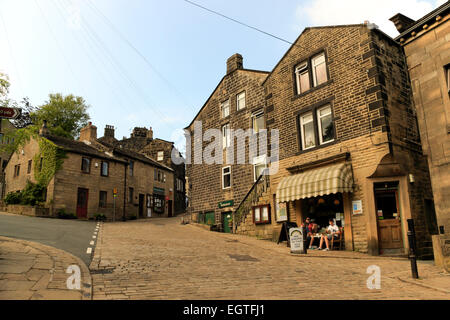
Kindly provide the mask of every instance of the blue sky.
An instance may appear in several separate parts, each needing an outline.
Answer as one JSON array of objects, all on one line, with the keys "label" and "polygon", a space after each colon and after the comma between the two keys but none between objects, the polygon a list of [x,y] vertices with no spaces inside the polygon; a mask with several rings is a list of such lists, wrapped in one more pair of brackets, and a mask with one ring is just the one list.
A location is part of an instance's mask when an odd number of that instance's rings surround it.
[{"label": "blue sky", "polygon": [[[288,48],[288,44],[206,12],[181,0],[0,0],[0,71],[8,74],[12,85],[10,97],[18,100],[27,95],[35,106],[43,104],[50,93],[58,92],[83,96],[91,107],[89,113],[101,137],[105,124],[116,126],[116,138],[128,136],[134,126],[153,127],[156,137],[179,142],[181,129],[190,122],[225,73],[227,58],[237,52],[244,56],[244,68],[271,70]],[[361,23],[365,20],[376,23],[384,31],[393,36],[397,34],[389,18],[399,11],[414,19],[418,19],[446,1],[440,0],[398,0],[393,3],[389,0],[366,1],[350,0],[312,0],[308,1],[280,0],[193,0],[202,5],[291,41],[307,26],[334,24]],[[145,57],[147,63],[123,39],[121,34]],[[115,31],[103,18],[103,13],[120,32]]]}]

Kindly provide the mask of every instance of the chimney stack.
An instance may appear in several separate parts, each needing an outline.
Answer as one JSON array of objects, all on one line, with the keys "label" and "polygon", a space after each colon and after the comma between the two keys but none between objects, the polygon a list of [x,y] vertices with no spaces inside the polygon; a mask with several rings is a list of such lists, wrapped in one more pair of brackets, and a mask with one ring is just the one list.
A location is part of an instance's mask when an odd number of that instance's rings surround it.
[{"label": "chimney stack", "polygon": [[81,129],[80,134],[80,141],[90,141],[88,142],[95,141],[97,138],[97,127],[93,125],[92,126],[92,122],[88,122],[90,123],[85,127]]},{"label": "chimney stack", "polygon": [[243,69],[243,56],[237,53],[227,59],[227,75],[238,69]]},{"label": "chimney stack", "polygon": [[408,29],[413,25],[415,24],[415,21],[406,16],[402,14],[399,13],[388,20],[392,21],[395,25],[395,26],[399,32],[400,33],[402,33]]},{"label": "chimney stack", "polygon": [[45,136],[49,134],[49,131],[47,125],[47,120],[43,120],[43,124],[39,131],[39,135],[41,136]]},{"label": "chimney stack", "polygon": [[147,138],[151,140],[153,140],[153,131],[151,126],[147,132]]},{"label": "chimney stack", "polygon": [[115,138],[115,130],[114,126],[108,125],[107,124],[104,130],[104,137],[113,138]]}]

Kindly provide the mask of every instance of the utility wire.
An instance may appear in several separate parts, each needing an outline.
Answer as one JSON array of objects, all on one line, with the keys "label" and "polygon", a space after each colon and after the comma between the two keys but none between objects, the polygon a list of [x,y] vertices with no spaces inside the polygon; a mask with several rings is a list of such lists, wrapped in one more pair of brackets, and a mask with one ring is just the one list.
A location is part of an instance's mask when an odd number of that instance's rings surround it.
[{"label": "utility wire", "polygon": [[215,11],[189,0],[183,0],[186,2],[192,5],[200,8],[204,10],[232,21],[236,23],[264,34],[289,44],[292,45],[295,44],[287,40],[273,34],[260,29],[230,17],[223,14],[219,12]]},{"label": "utility wire", "polygon": [[9,36],[4,18],[2,12],[2,10],[0,10],[0,18],[2,21],[2,22],[6,37],[10,53],[11,59],[13,62],[14,67],[16,70],[18,81],[19,86],[19,90],[23,98],[24,96],[23,85],[20,74],[14,54]]},{"label": "utility wire", "polygon": [[38,2],[38,0],[34,1],[40,12],[52,36],[54,40],[57,45],[59,50],[67,64],[69,69],[72,74],[73,77],[80,87],[84,92],[85,93],[87,92],[84,87],[84,86],[81,85],[81,81],[79,79],[75,74],[70,62],[65,54],[59,41],[52,29],[50,24],[41,7]]},{"label": "utility wire", "polygon": [[[107,84],[113,93],[116,97],[118,103],[121,108],[125,108],[123,102],[121,98],[118,94],[120,91],[115,88],[107,79],[107,78],[99,67],[95,60],[91,54],[91,53],[95,55],[99,61],[106,67],[103,59],[97,57],[94,49],[91,44],[87,41],[82,41],[77,37],[75,37],[75,33],[71,33],[77,41],[85,50],[86,55],[90,60],[100,76],[103,80],[103,82]],[[64,22],[65,18],[64,14],[62,11],[63,9],[67,12],[66,8],[64,7],[61,9],[60,5],[56,0],[52,0],[55,7],[60,15],[61,18]],[[86,49],[85,44],[91,48]]]},{"label": "utility wire", "polygon": [[148,97],[140,87],[136,83],[127,73],[125,69],[117,60],[114,56],[103,41],[95,31],[87,20],[82,16],[81,19],[85,22],[81,25],[87,27],[87,32],[96,43],[101,47],[108,57],[112,63],[113,67],[115,67],[119,74],[127,80],[138,94],[143,100],[156,114],[159,117],[163,120],[168,124],[169,122],[166,116],[157,109],[156,106],[152,107],[153,101],[150,101]]},{"label": "utility wire", "polygon": [[102,13],[94,3],[90,0],[88,0],[86,3],[90,6],[92,10],[96,12],[110,27],[114,32],[118,34],[121,39],[145,62],[149,67],[159,78],[165,82],[167,86],[171,88],[176,95],[182,100],[184,104],[188,105],[194,113],[196,112],[194,108],[188,103],[187,103],[182,95],[172,83],[159,72],[156,68],[127,38],[111,21],[106,15]]}]

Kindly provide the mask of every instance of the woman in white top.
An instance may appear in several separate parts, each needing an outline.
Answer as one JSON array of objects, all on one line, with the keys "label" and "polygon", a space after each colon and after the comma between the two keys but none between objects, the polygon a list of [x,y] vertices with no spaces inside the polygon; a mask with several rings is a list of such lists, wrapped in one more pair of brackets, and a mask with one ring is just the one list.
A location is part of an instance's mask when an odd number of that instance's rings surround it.
[{"label": "woman in white top", "polygon": [[332,238],[333,237],[338,238],[339,236],[340,231],[338,226],[334,224],[334,220],[333,219],[329,219],[329,225],[325,234],[321,236],[320,242],[318,250],[322,250],[322,246],[325,239],[326,247],[325,251],[329,251],[329,242]]}]

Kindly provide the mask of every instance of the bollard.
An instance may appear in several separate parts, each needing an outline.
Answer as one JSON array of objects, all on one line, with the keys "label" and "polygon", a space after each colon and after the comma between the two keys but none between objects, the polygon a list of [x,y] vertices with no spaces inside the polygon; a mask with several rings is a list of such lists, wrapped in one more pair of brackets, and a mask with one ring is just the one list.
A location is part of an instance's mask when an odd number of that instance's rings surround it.
[{"label": "bollard", "polygon": [[415,280],[419,278],[417,266],[416,255],[416,243],[415,234],[414,223],[413,219],[409,219],[407,220],[408,224],[408,231],[407,236],[408,234],[409,250],[409,258],[411,262],[411,266],[412,276]]}]

